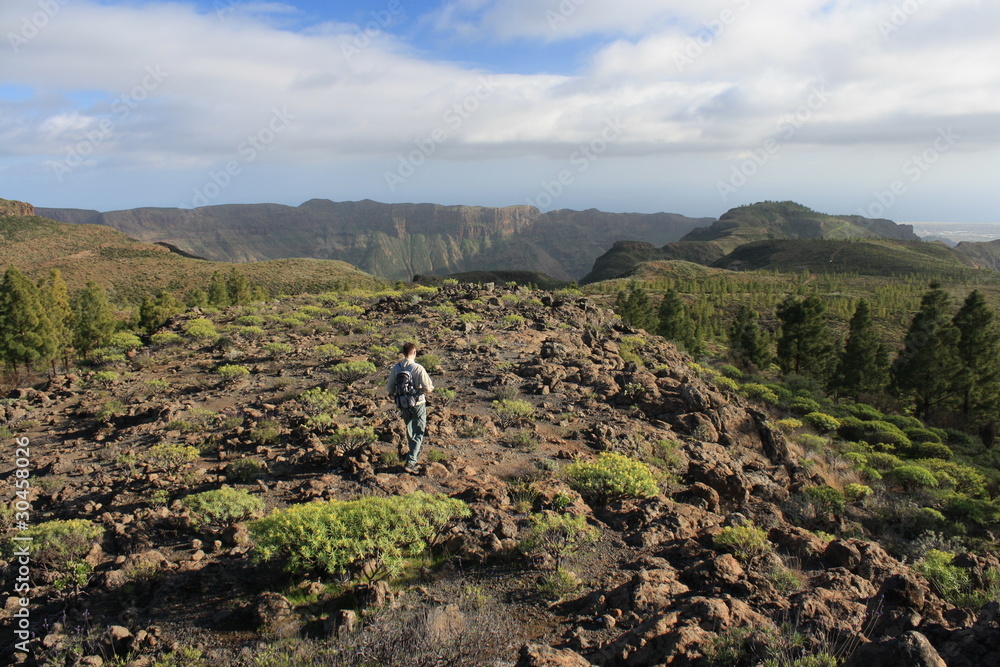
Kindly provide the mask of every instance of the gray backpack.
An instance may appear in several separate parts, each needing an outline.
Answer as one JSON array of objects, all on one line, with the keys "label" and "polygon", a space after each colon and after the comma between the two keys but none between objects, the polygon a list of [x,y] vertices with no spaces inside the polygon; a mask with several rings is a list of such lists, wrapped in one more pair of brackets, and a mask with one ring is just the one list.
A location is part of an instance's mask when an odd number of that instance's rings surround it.
[{"label": "gray backpack", "polygon": [[414,383],[413,377],[410,371],[400,366],[395,378],[395,403],[400,408],[413,408],[417,403],[419,393]]}]

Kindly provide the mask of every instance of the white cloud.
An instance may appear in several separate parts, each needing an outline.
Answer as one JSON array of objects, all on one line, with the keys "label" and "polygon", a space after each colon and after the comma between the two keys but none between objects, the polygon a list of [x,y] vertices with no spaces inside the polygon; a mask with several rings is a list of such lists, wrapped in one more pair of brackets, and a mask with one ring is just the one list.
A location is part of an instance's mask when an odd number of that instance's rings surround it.
[{"label": "white cloud", "polygon": [[[659,0],[452,0],[422,20],[436,31],[470,40],[591,40],[593,57],[574,75],[487,73],[424,57],[386,27],[325,23],[293,31],[290,22],[303,20],[301,12],[284,3],[232,4],[233,12],[200,14],[188,5],[157,3],[119,6],[78,0],[63,3],[34,35],[0,58],[0,82],[32,86],[34,99],[0,104],[1,156],[34,155],[38,164],[58,159],[104,120],[113,123],[111,135],[92,149],[96,165],[134,165],[158,169],[204,169],[239,156],[240,145],[267,129],[275,110],[287,110],[292,122],[254,157],[264,164],[320,164],[350,158],[392,162],[440,129],[446,137],[435,143],[434,161],[565,159],[579,143],[591,140],[608,119],[620,119],[625,131],[608,153],[621,156],[713,153],[723,162],[757,146],[824,90],[827,96],[788,142],[810,146],[908,146],[921,143],[942,124],[964,125],[963,150],[996,148],[1000,93],[997,3],[962,0],[921,4],[915,13],[894,16],[891,3],[857,0],[681,0],[665,3]],[[0,25],[13,26],[13,34],[39,10],[36,0],[17,0],[0,5]],[[72,93],[97,91],[98,102],[81,106]]]}]

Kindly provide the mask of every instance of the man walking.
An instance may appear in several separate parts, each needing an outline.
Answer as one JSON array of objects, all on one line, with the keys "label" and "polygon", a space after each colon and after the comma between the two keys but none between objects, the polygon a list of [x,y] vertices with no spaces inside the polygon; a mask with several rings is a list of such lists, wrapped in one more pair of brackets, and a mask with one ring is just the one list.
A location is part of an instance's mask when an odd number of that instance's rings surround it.
[{"label": "man walking", "polygon": [[405,463],[405,471],[412,474],[418,473],[417,462],[422,446],[427,423],[426,394],[434,390],[433,384],[425,368],[415,361],[417,349],[416,343],[408,342],[402,348],[403,360],[392,367],[386,385],[387,393],[395,402],[405,423],[409,449],[409,453]]}]

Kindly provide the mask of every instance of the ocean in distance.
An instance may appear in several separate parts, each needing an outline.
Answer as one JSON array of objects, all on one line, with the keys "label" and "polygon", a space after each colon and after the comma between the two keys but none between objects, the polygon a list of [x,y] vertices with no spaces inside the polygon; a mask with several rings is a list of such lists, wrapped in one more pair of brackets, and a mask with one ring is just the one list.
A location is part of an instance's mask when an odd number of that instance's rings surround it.
[{"label": "ocean in distance", "polygon": [[966,241],[971,242],[989,241],[1000,239],[1000,223],[960,223],[938,222],[915,222],[911,223],[900,223],[913,225],[914,233],[923,238],[931,237],[947,239],[955,243]]}]

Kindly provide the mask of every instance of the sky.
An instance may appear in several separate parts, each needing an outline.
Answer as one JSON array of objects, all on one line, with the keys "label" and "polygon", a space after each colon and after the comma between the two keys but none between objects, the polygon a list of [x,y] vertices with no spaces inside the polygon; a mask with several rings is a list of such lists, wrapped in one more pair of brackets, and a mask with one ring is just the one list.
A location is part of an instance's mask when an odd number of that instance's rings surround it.
[{"label": "sky", "polygon": [[313,198],[499,206],[529,204],[544,210],[596,208],[616,212],[670,212],[715,218],[734,206],[765,200],[793,200],[822,212],[927,222],[999,223],[1000,95],[1000,0],[365,0],[358,2],[203,0],[184,2],[101,0],[3,0],[0,11],[0,197],[46,206],[113,210],[143,206],[180,207],[267,202],[296,205]]}]

